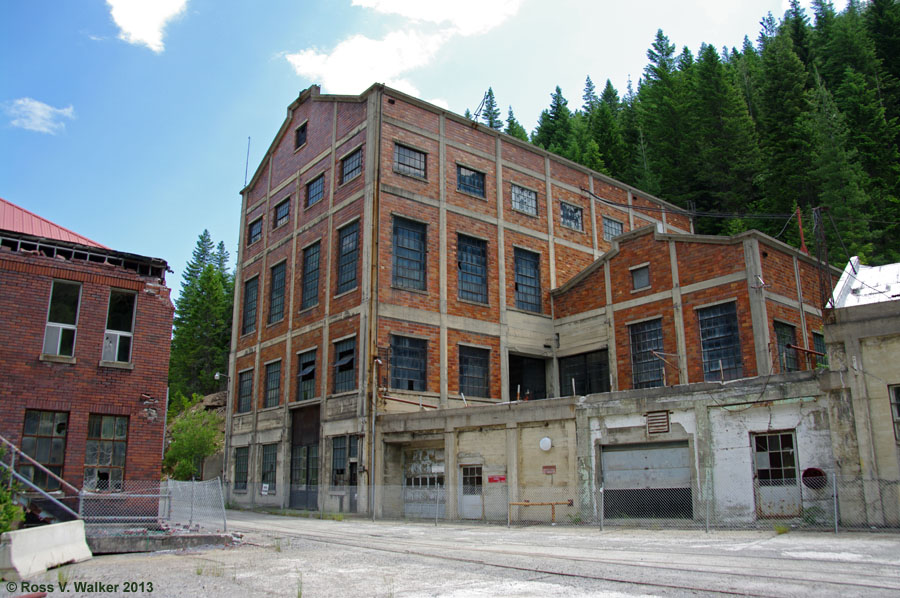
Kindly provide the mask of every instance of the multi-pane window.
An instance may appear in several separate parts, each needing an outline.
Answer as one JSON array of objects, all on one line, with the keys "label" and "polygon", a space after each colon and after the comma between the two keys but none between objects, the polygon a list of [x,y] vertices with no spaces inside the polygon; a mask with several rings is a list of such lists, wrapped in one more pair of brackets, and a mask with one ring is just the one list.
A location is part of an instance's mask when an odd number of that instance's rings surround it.
[{"label": "multi-pane window", "polygon": [[585,395],[610,391],[608,351],[606,349],[560,358],[559,365],[561,395],[566,396],[571,392],[576,395]]},{"label": "multi-pane window", "polygon": [[624,231],[624,223],[603,216],[603,236],[604,240],[610,240],[617,236],[621,235]]},{"label": "multi-pane window", "polygon": [[282,262],[271,268],[269,306],[268,323],[271,324],[280,320],[283,318],[285,301],[285,278],[286,262]]},{"label": "multi-pane window", "polygon": [[305,309],[313,306],[318,303],[319,266],[320,262],[320,243],[317,242],[303,250],[303,263],[302,292],[301,309]]},{"label": "multi-pane window", "polygon": [[427,172],[426,163],[426,153],[399,144],[395,144],[394,153],[394,170],[398,173],[426,179]]},{"label": "multi-pane window", "polygon": [[245,282],[244,295],[244,302],[242,316],[242,324],[241,331],[242,335],[252,333],[256,328],[259,278],[255,277]]},{"label": "multi-pane window", "polygon": [[900,441],[900,386],[891,386],[889,388],[891,408],[892,417],[895,436],[895,440]]},{"label": "multi-pane window", "polygon": [[426,387],[425,380],[426,376],[427,342],[422,339],[391,335],[391,388],[416,391],[424,391]]},{"label": "multi-pane window", "polygon": [[133,292],[127,291],[112,290],[110,294],[107,322],[102,351],[102,361],[131,362],[131,353],[135,307],[137,295]]},{"label": "multi-pane window", "polygon": [[356,342],[354,337],[335,344],[335,352],[333,392],[337,393],[350,391],[356,388],[355,348]]},{"label": "multi-pane window", "polygon": [[347,480],[347,463],[348,459],[347,448],[347,436],[338,436],[332,438],[332,486],[341,486],[346,484]]},{"label": "multi-pane window", "polygon": [[362,166],[362,149],[360,148],[343,158],[341,162],[341,182],[342,184],[346,182],[360,174]]},{"label": "multi-pane window", "polygon": [[47,355],[74,356],[74,349],[81,288],[80,284],[61,281],[54,281],[52,285],[49,309],[42,352]]},{"label": "multi-pane window", "polygon": [[816,367],[828,368],[828,363],[827,350],[825,342],[825,338],[823,334],[815,332],[813,332],[813,347],[815,351],[823,355],[814,355]]},{"label": "multi-pane window", "polygon": [[339,230],[338,241],[338,266],[336,294],[341,294],[357,287],[357,280],[358,240],[358,222],[355,222]]},{"label": "multi-pane window", "polygon": [[252,403],[253,370],[241,372],[238,377],[238,398],[237,413],[245,413],[251,411]]},{"label": "multi-pane window", "polygon": [[487,288],[487,241],[470,237],[460,234],[458,238],[457,248],[458,252],[458,295],[460,299],[481,303],[488,303]]},{"label": "multi-pane window", "polygon": [[704,380],[708,381],[723,380],[731,380],[741,378],[743,374],[741,348],[735,301],[697,310],[697,315],[699,320]]},{"label": "multi-pane window", "polygon": [[262,218],[258,218],[249,224],[248,228],[247,241],[248,246],[260,240],[262,236],[262,227],[263,225]]},{"label": "multi-pane window", "polygon": [[307,123],[303,123],[295,129],[295,149],[299,148],[305,144],[307,140]]},{"label": "multi-pane window", "polygon": [[298,393],[297,400],[302,401],[312,399],[317,395],[316,390],[316,350],[314,349],[298,355]]},{"label": "multi-pane window", "polygon": [[110,489],[121,490],[126,459],[128,428],[128,416],[102,415],[91,414],[88,421],[88,429],[84,462],[84,488],[92,490],[105,490]]},{"label": "multi-pane window", "polygon": [[392,284],[396,287],[419,290],[425,290],[426,228],[424,224],[397,217],[393,219],[393,271]]},{"label": "multi-pane window", "polygon": [[794,444],[794,436],[792,432],[757,434],[753,436],[754,454],[754,462],[759,486],[792,486],[797,484],[797,474]]},{"label": "multi-pane window", "polygon": [[478,496],[482,495],[483,478],[482,471],[482,466],[479,465],[475,466],[466,466],[462,467],[463,496]]},{"label": "multi-pane window", "polygon": [[249,447],[236,447],[234,454],[234,490],[247,490],[249,457]]},{"label": "multi-pane window", "polygon": [[485,174],[457,164],[457,189],[461,191],[482,197],[485,197]]},{"label": "multi-pane window", "polygon": [[540,266],[540,255],[536,253],[515,247],[514,253],[515,269],[515,299],[517,308],[540,313],[541,309]]},{"label": "multi-pane window", "polygon": [[489,366],[490,350],[460,345],[459,350],[459,387],[462,394],[475,397],[489,397]]},{"label": "multi-pane window", "polygon": [[267,444],[262,446],[262,463],[260,480],[262,493],[271,493],[276,490],[277,468],[277,452],[278,444]]},{"label": "multi-pane window", "polygon": [[560,210],[561,222],[563,226],[574,229],[579,231],[583,231],[583,212],[582,208],[565,202],[560,202]]},{"label": "multi-pane window", "polygon": [[632,269],[631,271],[633,286],[633,290],[638,290],[650,287],[649,266],[643,266]]},{"label": "multi-pane window", "polygon": [[277,228],[285,224],[289,221],[290,207],[290,198],[287,198],[274,207],[273,228]]},{"label": "multi-pane window", "polygon": [[776,336],[779,363],[781,372],[786,372],[797,371],[799,367],[796,350],[791,347],[796,346],[796,340],[795,327],[781,322],[773,322]]},{"label": "multi-pane window", "polygon": [[265,374],[265,385],[264,408],[273,407],[277,406],[280,402],[281,386],[281,361],[277,361],[266,365]]},{"label": "multi-pane window", "polygon": [[511,186],[512,209],[534,216],[537,216],[537,193],[532,190],[513,184]]},{"label": "multi-pane window", "polygon": [[664,385],[664,363],[661,358],[661,353],[663,349],[662,336],[662,319],[657,319],[635,324],[629,326],[631,349],[633,388],[638,389],[656,387]]},{"label": "multi-pane window", "polygon": [[306,185],[306,206],[307,208],[319,202],[324,197],[324,175],[321,175]]},{"label": "multi-pane window", "polygon": [[[68,413],[31,410],[27,410],[25,414],[24,427],[21,444],[22,451],[57,476],[61,477],[64,462],[68,420]],[[58,490],[60,485],[58,481],[24,459],[20,459],[17,471],[36,485],[46,490]]]}]

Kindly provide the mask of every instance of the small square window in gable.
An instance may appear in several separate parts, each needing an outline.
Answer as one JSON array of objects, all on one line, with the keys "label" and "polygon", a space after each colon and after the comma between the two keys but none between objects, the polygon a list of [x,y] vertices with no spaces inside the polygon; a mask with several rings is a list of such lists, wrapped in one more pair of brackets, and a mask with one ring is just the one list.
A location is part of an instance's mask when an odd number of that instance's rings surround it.
[{"label": "small square window in gable", "polygon": [[643,266],[631,270],[633,285],[633,290],[642,290],[650,287],[649,266]]}]

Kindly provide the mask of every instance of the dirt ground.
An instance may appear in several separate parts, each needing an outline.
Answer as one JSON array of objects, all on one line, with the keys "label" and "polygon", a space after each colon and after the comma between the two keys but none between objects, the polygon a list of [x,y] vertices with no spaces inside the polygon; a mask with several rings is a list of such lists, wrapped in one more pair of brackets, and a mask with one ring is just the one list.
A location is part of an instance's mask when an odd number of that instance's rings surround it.
[{"label": "dirt ground", "polygon": [[229,529],[243,534],[242,542],[230,548],[103,556],[48,572],[24,588],[0,582],[0,596],[17,596],[43,584],[51,596],[204,596],[253,598],[258,596],[325,597],[366,596],[389,597],[586,596],[688,596],[728,594],[764,596],[900,596],[900,535],[896,534],[733,532],[622,530],[558,527],[515,528],[356,520],[328,521],[244,512],[229,512]]}]

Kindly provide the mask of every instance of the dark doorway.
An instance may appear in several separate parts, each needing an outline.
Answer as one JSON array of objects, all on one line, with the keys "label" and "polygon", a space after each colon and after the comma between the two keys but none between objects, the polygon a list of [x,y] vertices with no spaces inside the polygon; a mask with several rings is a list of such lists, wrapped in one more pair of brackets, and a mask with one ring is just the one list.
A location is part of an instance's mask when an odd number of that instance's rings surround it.
[{"label": "dark doorway", "polygon": [[509,400],[526,400],[543,399],[547,397],[546,388],[545,359],[509,354]]},{"label": "dark doorway", "polygon": [[317,510],[318,506],[319,448],[319,425],[320,409],[318,405],[292,410],[291,482],[290,499],[290,507],[296,509]]}]

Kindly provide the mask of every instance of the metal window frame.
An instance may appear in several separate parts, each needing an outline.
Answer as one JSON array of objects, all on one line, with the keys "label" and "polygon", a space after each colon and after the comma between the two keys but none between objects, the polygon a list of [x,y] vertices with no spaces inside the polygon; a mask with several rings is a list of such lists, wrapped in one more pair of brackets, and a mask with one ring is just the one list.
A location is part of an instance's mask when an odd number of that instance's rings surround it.
[{"label": "metal window frame", "polygon": [[282,360],[277,360],[265,365],[265,377],[264,408],[275,407],[280,404],[282,368]]},{"label": "metal window frame", "polygon": [[[101,356],[102,360],[107,362],[130,363],[133,349],[133,340],[138,294],[134,291],[119,289],[110,289],[107,310],[107,320]],[[111,328],[109,320],[113,303],[113,294],[132,296],[134,300],[131,309],[131,317],[129,330],[119,330]],[[123,346],[123,339],[128,340]],[[124,349],[125,355],[121,355]]]},{"label": "metal window frame", "polygon": [[[603,232],[603,239],[608,241],[624,233],[624,222],[616,220],[607,216],[602,216]],[[616,233],[613,229],[619,230]]]},{"label": "metal window frame", "polygon": [[333,393],[349,392],[355,390],[357,386],[356,381],[356,336],[350,338],[338,341],[334,343],[334,358]]},{"label": "metal window frame", "polygon": [[248,225],[247,246],[249,246],[261,240],[263,228],[263,218],[262,216],[250,222]]},{"label": "metal window frame", "polygon": [[[799,461],[797,453],[797,444],[795,430],[772,430],[764,432],[751,432],[751,450],[753,454],[754,473],[758,484],[762,486],[795,486],[799,484],[800,480]],[[762,452],[768,455],[768,467],[760,467],[760,461],[759,456]],[[772,454],[779,454],[778,465],[773,466],[771,459]],[[792,461],[790,468],[784,464],[784,456],[789,454]],[[771,449],[771,439],[778,437],[778,448]],[[785,437],[791,438],[791,447],[785,449],[784,442]],[[765,439],[765,450],[760,451],[760,439]]]},{"label": "metal window frame", "polygon": [[338,229],[338,268],[336,286],[336,294],[339,295],[357,288],[357,269],[359,242],[359,222],[355,221]]},{"label": "metal window frame", "polygon": [[341,435],[332,437],[332,457],[331,462],[332,486],[341,486],[346,485],[349,460],[349,444],[347,435]]},{"label": "metal window frame", "polygon": [[[651,287],[649,265],[642,265],[629,269],[632,277],[632,290],[637,291],[647,289]],[[638,287],[638,278],[642,273],[646,273],[646,284]]]},{"label": "metal window frame", "polygon": [[[318,287],[320,270],[321,244],[317,241],[303,249],[303,270],[301,290],[302,294],[301,299],[301,310],[309,308],[318,304]],[[315,262],[311,264],[313,257]]]},{"label": "metal window frame", "polygon": [[800,371],[799,359],[796,351],[786,345],[796,345],[796,326],[785,322],[773,320],[773,329],[775,333],[779,364],[782,372]]},{"label": "metal window frame", "polygon": [[575,378],[575,395],[585,395],[610,391],[608,348],[604,348],[582,353],[560,357],[559,362],[560,391],[562,396],[566,396],[571,388],[571,380]]},{"label": "metal window frame", "polygon": [[[357,177],[362,172],[362,147],[359,147],[341,159],[341,185]],[[348,165],[350,165],[349,173],[348,170]]]},{"label": "metal window frame", "polygon": [[542,302],[540,280],[540,254],[526,249],[514,247],[515,290],[516,308],[536,313],[542,313]]},{"label": "metal window frame", "polygon": [[[48,300],[44,338],[42,346],[42,354],[59,355],[69,357],[74,357],[77,340],[77,332],[83,288],[83,286],[80,282],[58,279],[51,282],[51,291]],[[73,324],[52,321],[50,316],[53,306],[53,300],[54,290],[57,284],[77,286],[78,290],[75,306],[75,323]],[[62,330],[71,330],[73,335],[72,338],[72,350],[71,355],[64,355],[61,352],[61,346],[63,335]],[[47,353],[48,344],[50,340],[51,329],[56,330],[55,347],[54,353]]]},{"label": "metal window frame", "polygon": [[235,447],[234,452],[234,471],[233,490],[246,490],[248,481],[249,469],[249,446]]},{"label": "metal window frame", "polygon": [[[533,190],[511,182],[511,206],[513,210],[533,216],[538,216],[538,211],[537,192]],[[522,203],[523,200],[531,204],[530,210],[527,204]]]},{"label": "metal window frame", "polygon": [[297,386],[297,401],[304,401],[313,399],[317,397],[316,386],[316,370],[317,348],[298,353],[297,359],[298,363]]},{"label": "metal window frame", "polygon": [[[98,470],[103,469],[120,471],[121,475],[117,486],[113,486],[114,481],[111,476],[107,481],[108,485],[106,489],[113,490],[121,490],[125,477],[127,462],[128,433],[130,425],[130,416],[124,415],[101,413],[89,413],[85,449],[85,457],[83,465],[83,484],[86,489],[98,489],[96,484],[99,480],[95,478],[93,488],[86,472],[90,469]],[[87,444],[93,442],[113,442],[112,451],[115,456],[115,445],[124,445],[124,451],[125,455],[123,464],[120,466],[112,464],[89,464],[87,458]],[[112,438],[103,438],[102,433],[102,419],[109,417],[113,418],[114,433]],[[97,436],[92,435],[91,431],[93,418],[100,418],[101,435]],[[118,419],[122,419],[126,421],[124,438],[117,438],[115,432],[118,427]]]},{"label": "metal window frame", "polygon": [[[565,201],[560,201],[560,221],[562,226],[580,232],[584,232],[584,227],[583,208]],[[567,217],[566,210],[570,210],[569,218],[576,216],[577,222],[573,221],[567,222]]]},{"label": "metal window frame", "polygon": [[427,371],[428,343],[426,339],[392,334],[390,340],[391,359],[390,364],[390,384],[393,389],[416,391],[425,391],[427,387]]},{"label": "metal window frame", "polygon": [[306,145],[308,137],[308,120],[302,123],[295,128],[295,151]]},{"label": "metal window frame", "polygon": [[305,207],[308,208],[316,204],[324,198],[324,181],[325,173],[322,173],[310,181],[306,185]]},{"label": "metal window frame", "polygon": [[459,233],[457,237],[458,294],[458,298],[463,300],[486,304],[488,303],[487,259],[487,241]]},{"label": "metal window frame", "polygon": [[392,231],[392,285],[403,289],[426,290],[426,278],[427,228],[425,224],[398,216],[393,216]]},{"label": "metal window frame", "polygon": [[[68,437],[68,427],[70,412],[66,411],[57,411],[45,409],[26,409],[24,414],[20,447],[23,452],[61,478],[65,462],[66,448]],[[31,465],[25,461],[19,461],[15,469],[37,485],[48,491],[58,490],[60,486],[59,482]],[[41,433],[39,420],[35,432],[28,434],[27,423],[30,413],[38,414],[39,419],[44,412],[52,415],[51,429],[49,434]],[[50,447],[46,459],[41,459],[37,447],[39,439],[49,439]],[[53,440],[61,438],[63,443],[62,453],[58,462],[52,460],[53,454]],[[62,434],[55,433],[57,416],[65,415],[65,428]],[[34,439],[34,450],[29,451],[25,448],[28,443],[26,439]],[[43,485],[40,478],[44,478],[47,482]],[[39,478],[35,480],[37,473]]]},{"label": "metal window frame", "polygon": [[655,318],[646,321],[634,323],[628,326],[631,351],[632,373],[632,385],[634,389],[659,387],[665,384],[664,362],[652,354],[653,350],[658,353],[663,351],[662,318]]},{"label": "metal window frame", "polygon": [[812,331],[813,343],[813,349],[818,352],[824,354],[823,356],[813,355],[815,367],[827,368],[829,364],[828,360],[827,349],[825,338],[823,333]]},{"label": "metal window frame", "polygon": [[457,163],[457,191],[463,192],[483,198],[486,198],[486,178],[485,173]]},{"label": "metal window frame", "polygon": [[261,444],[260,467],[260,492],[263,484],[268,484],[268,494],[277,489],[277,461],[278,443]]},{"label": "metal window frame", "polygon": [[900,385],[892,385],[888,387],[889,393],[889,400],[891,408],[892,417],[895,439],[900,444]]},{"label": "metal window frame", "polygon": [[[256,329],[257,313],[258,305],[259,275],[249,279],[244,282],[244,303],[242,312],[241,335],[253,333]],[[252,299],[250,291],[252,287]]]},{"label": "metal window frame", "polygon": [[270,268],[269,303],[268,316],[267,323],[270,325],[280,321],[284,318],[286,279],[286,259],[274,265]]},{"label": "metal window frame", "polygon": [[458,345],[459,371],[459,393],[474,397],[490,397],[490,349],[481,348],[464,345]]},{"label": "metal window frame", "polygon": [[253,405],[253,370],[251,369],[238,373],[237,413],[248,413],[252,411]]},{"label": "metal window frame", "polygon": [[421,151],[406,145],[395,142],[394,148],[393,165],[394,171],[400,174],[422,179],[427,179],[427,152]]},{"label": "metal window frame", "polygon": [[701,345],[701,358],[705,381],[730,380],[743,378],[742,350],[736,302],[730,301],[696,309]]},{"label": "metal window frame", "polygon": [[283,225],[288,223],[290,218],[291,196],[288,197],[273,207],[273,224],[272,228],[276,229]]}]

